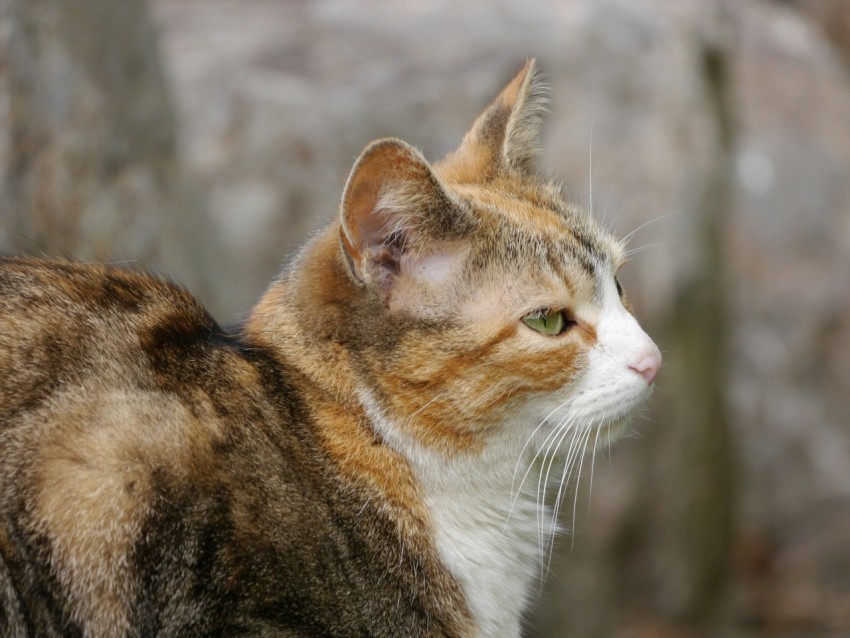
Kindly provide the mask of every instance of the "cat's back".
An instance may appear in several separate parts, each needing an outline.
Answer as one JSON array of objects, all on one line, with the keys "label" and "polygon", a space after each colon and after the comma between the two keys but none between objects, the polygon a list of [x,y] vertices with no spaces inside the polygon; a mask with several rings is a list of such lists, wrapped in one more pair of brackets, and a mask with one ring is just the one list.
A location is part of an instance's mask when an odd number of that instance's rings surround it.
[{"label": "cat's back", "polygon": [[195,351],[194,361],[203,360],[202,350],[209,354],[220,330],[198,302],[183,289],[152,276],[101,265],[19,258],[2,258],[0,262],[0,428],[17,417],[44,407],[62,393],[75,388],[85,389],[88,394],[120,389],[129,392],[155,391],[167,385],[170,379],[192,380],[173,369],[180,361],[175,351]]},{"label": "cat's back", "polygon": [[151,430],[148,440],[168,439],[170,431],[178,440],[171,440],[172,449],[199,448],[194,440],[222,436],[230,423],[264,419],[261,413],[275,408],[268,392],[281,398],[260,357],[246,356],[247,350],[218,326],[198,301],[184,289],[153,276],[97,264],[0,258],[0,433],[8,444],[14,430],[39,430],[26,436],[44,441],[54,429],[60,432],[126,430],[116,439],[139,438],[148,426]]},{"label": "cat's back", "polygon": [[[96,483],[135,467],[153,471],[158,467],[187,467],[226,433],[229,424],[263,401],[262,384],[255,365],[246,360],[197,301],[182,288],[149,275],[94,264],[5,258],[0,259],[0,482],[15,486],[19,495],[27,486],[46,494],[43,483],[54,476],[82,490],[91,471],[97,474]],[[134,486],[124,493],[135,494]]]}]

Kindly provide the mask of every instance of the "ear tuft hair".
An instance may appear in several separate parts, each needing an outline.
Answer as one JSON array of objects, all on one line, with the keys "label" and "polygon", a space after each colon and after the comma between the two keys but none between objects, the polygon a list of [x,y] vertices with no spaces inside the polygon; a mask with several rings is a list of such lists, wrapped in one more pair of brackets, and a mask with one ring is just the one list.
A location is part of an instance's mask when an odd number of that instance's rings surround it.
[{"label": "ear tuft hair", "polygon": [[465,136],[459,148],[441,163],[458,181],[465,182],[485,181],[503,171],[511,171],[530,175],[536,171],[536,159],[540,152],[539,136],[541,117],[546,111],[548,102],[546,87],[540,80],[535,59],[530,59],[498,96],[477,119],[472,128]]},{"label": "ear tuft hair", "polygon": [[540,79],[536,61],[531,58],[524,68],[506,89],[510,90],[514,82],[521,79],[506,127],[502,151],[505,164],[508,168],[527,173],[533,173],[536,168],[536,160],[541,151],[540,132],[542,117],[548,110],[549,99],[547,87]]}]

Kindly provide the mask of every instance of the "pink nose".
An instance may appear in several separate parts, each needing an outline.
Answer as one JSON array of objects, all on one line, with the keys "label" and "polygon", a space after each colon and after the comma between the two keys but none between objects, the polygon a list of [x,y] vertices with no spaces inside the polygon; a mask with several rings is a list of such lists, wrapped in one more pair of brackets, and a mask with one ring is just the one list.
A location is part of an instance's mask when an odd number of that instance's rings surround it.
[{"label": "pink nose", "polygon": [[661,353],[657,348],[653,348],[649,353],[644,353],[633,363],[629,367],[646,379],[648,385],[652,384],[661,366],[662,360]]}]

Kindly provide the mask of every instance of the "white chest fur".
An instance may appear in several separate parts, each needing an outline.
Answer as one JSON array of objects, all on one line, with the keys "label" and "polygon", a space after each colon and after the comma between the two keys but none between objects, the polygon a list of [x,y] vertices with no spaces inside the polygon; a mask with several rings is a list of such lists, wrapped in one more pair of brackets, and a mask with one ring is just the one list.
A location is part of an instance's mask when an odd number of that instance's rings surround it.
[{"label": "white chest fur", "polygon": [[361,400],[373,422],[392,445],[404,453],[410,461],[423,489],[425,502],[431,515],[436,547],[445,565],[460,582],[478,631],[478,638],[516,638],[520,636],[521,618],[536,581],[540,578],[541,550],[550,540],[553,529],[550,510],[542,503],[538,504],[539,473],[537,469],[527,472],[534,451],[530,445],[523,449],[523,440],[516,435],[518,428],[504,427],[502,431],[515,433],[491,440],[485,450],[472,453],[458,453],[449,457],[426,451],[407,440],[398,427],[386,418],[367,391],[361,391]]},{"label": "white chest fur", "polygon": [[[497,459],[488,454],[422,463],[416,469],[425,491],[425,498],[432,517],[437,548],[445,564],[460,582],[482,638],[519,636],[521,617],[534,583],[540,574],[540,543],[536,501],[537,477],[528,476],[518,497],[514,503],[515,491],[524,473],[524,466],[514,482],[513,473],[516,462],[515,449],[513,458]],[[548,518],[543,523],[546,530],[550,527]]]}]

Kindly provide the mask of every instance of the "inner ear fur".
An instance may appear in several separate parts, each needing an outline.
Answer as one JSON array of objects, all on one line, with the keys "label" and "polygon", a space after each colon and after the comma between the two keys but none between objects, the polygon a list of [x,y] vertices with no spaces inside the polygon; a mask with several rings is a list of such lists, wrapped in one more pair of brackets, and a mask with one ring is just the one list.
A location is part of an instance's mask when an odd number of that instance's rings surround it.
[{"label": "inner ear fur", "polygon": [[536,170],[536,159],[540,152],[540,121],[548,103],[544,87],[540,81],[535,59],[529,59],[520,71],[476,120],[471,130],[467,133],[458,149],[447,157],[442,163],[458,181],[468,182],[485,181],[504,171],[511,171],[532,175]]},{"label": "inner ear fur", "polygon": [[464,230],[462,216],[423,156],[407,143],[396,139],[383,139],[372,143],[363,152],[353,167],[344,190],[340,213],[340,242],[353,275],[361,283],[375,281],[386,287],[399,272],[404,253],[425,254],[440,240],[453,238]]}]

